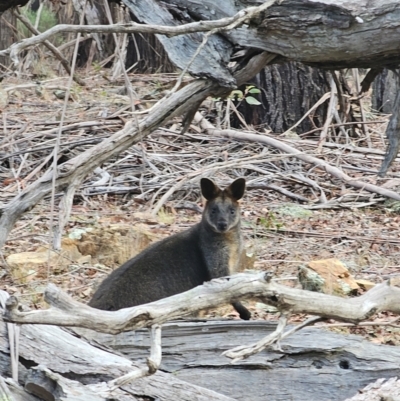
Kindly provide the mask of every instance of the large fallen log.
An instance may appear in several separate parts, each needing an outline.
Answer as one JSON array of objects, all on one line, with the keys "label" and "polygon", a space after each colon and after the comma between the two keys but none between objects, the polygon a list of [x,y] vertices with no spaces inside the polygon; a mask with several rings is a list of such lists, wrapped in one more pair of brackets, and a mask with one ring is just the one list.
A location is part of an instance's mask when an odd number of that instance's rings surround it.
[{"label": "large fallen log", "polygon": [[[118,377],[138,368],[140,362],[133,362],[99,345],[92,345],[64,329],[55,326],[35,325],[23,325],[21,329],[19,345],[19,362],[18,367],[19,381],[26,389],[44,400],[102,401],[112,398],[125,401],[142,400],[144,396],[162,400],[203,401],[213,400],[228,401],[233,399],[204,388],[193,385],[176,378],[172,375],[159,371],[152,376],[150,381],[146,378],[140,379],[120,389],[109,389],[103,381]],[[0,320],[0,375],[4,377],[10,377],[10,358],[7,332],[5,323]],[[15,398],[23,400],[34,400],[27,394],[25,398]],[[13,389],[12,383],[8,379],[9,389]],[[11,391],[14,395],[18,390]],[[23,389],[17,389],[23,394]]]},{"label": "large fallen log", "polygon": [[[15,387],[7,380],[16,400],[31,401],[36,399],[25,391],[31,391],[44,400],[100,401],[112,398],[124,401],[141,400],[146,396],[163,401],[249,400],[338,401],[357,394],[358,389],[377,379],[398,376],[400,372],[399,360],[400,351],[399,347],[383,346],[370,343],[357,336],[344,336],[316,328],[305,329],[280,343],[281,350],[265,350],[250,359],[232,365],[221,353],[229,348],[253,341],[275,330],[277,325],[261,321],[248,322],[236,321],[209,321],[185,322],[171,322],[163,326],[163,361],[160,370],[155,374],[111,391],[104,385],[104,381],[125,374],[139,365],[148,354],[150,341],[147,328],[115,335],[97,333],[86,329],[76,329],[77,335],[59,327],[43,325],[21,325],[19,372],[19,381],[27,390],[19,389],[17,398]],[[0,376],[10,377],[10,360],[7,335],[4,322],[0,321]],[[112,347],[118,351],[110,351],[106,346]],[[122,352],[125,356],[115,353]]]},{"label": "large fallen log", "polygon": [[[247,393],[253,401],[267,396],[272,400],[339,400],[353,395],[358,389],[379,378],[397,376],[400,372],[398,361],[400,349],[396,347],[381,347],[353,337],[340,336],[321,330],[304,330],[304,325],[328,317],[355,323],[385,309],[398,313],[398,288],[388,283],[379,284],[360,297],[348,299],[286,287],[276,283],[263,274],[240,274],[212,281],[184,293],[148,304],[113,312],[96,310],[74,300],[52,285],[48,286],[45,296],[52,308],[40,311],[21,311],[17,298],[9,298],[3,317],[21,324],[20,360],[25,369],[20,372],[27,388],[46,400],[58,399],[55,394],[68,394],[63,399],[80,399],[84,400],[113,398],[122,399],[121,391],[154,397],[164,400],[181,400],[224,399],[222,394],[233,399],[242,399]],[[192,312],[238,299],[254,297],[276,307],[281,313],[278,326],[264,322],[236,323],[169,323],[164,326],[162,340],[154,334],[159,332],[158,325]],[[284,331],[289,314],[298,312],[322,316],[311,319],[295,328],[303,328],[302,334],[295,333],[293,328]],[[127,353],[134,362],[103,349],[96,349],[82,338],[87,338],[91,344],[107,344]],[[81,338],[76,338],[56,324],[75,327],[75,331]],[[151,327],[151,351],[147,331]],[[137,379],[133,381],[125,380],[128,374]],[[175,393],[177,387],[182,389],[179,398]],[[110,334],[101,336],[92,329]],[[157,361],[154,369],[148,360]],[[190,382],[193,386],[185,385],[180,379]],[[277,344],[278,350],[271,348],[271,344]],[[35,365],[36,372],[27,373]],[[161,342],[164,358],[161,363]],[[310,388],[317,398],[311,398]],[[206,386],[208,391],[196,386]],[[174,373],[170,379],[168,373]]]},{"label": "large fallen log", "polygon": [[[162,370],[173,374],[175,378],[181,379],[200,386],[209,388],[238,400],[267,401],[339,401],[356,394],[358,390],[379,378],[388,378],[400,375],[400,367],[398,360],[400,353],[399,347],[377,345],[366,341],[361,336],[336,334],[320,328],[307,328],[284,340],[279,344],[281,349],[265,350],[250,359],[232,364],[220,354],[232,347],[252,342],[276,330],[276,324],[263,321],[241,322],[243,321],[228,321],[171,322],[163,326],[163,355]],[[85,330],[88,339],[101,342],[125,354],[131,359],[143,358],[148,354],[149,338],[147,330],[142,329],[134,332],[127,332],[116,335],[102,334]]]}]

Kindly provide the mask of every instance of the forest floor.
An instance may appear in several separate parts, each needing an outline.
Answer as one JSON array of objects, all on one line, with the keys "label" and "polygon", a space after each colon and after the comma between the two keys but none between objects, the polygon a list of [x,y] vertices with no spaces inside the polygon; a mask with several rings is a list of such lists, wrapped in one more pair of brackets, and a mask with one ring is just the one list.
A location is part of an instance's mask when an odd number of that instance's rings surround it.
[{"label": "forest floor", "polygon": [[[197,182],[201,176],[209,176],[222,186],[229,184],[233,178],[244,175],[249,186],[242,204],[243,231],[246,243],[254,256],[254,270],[273,271],[283,283],[297,286],[298,267],[315,260],[337,258],[345,264],[353,276],[377,283],[400,275],[400,226],[399,204],[380,196],[346,186],[340,180],[313,166],[256,143],[238,142],[206,135],[194,124],[184,136],[179,134],[180,120],[176,119],[104,165],[88,178],[76,194],[65,236],[77,229],[90,226],[99,228],[114,224],[139,225],[160,238],[185,229],[200,220],[202,203]],[[3,109],[3,128],[4,136],[0,136],[0,204],[4,205],[41,175],[49,166],[63,104],[66,80],[49,79],[36,83],[7,78],[1,84],[9,99]],[[94,260],[87,264],[64,266],[49,266],[27,279],[16,276],[6,262],[7,256],[20,252],[36,251],[38,247],[51,245],[50,227],[57,223],[58,199],[57,195],[53,215],[50,196],[46,198],[17,223],[2,251],[0,287],[17,296],[35,308],[43,307],[42,291],[49,280],[61,287],[78,300],[88,302],[94,287],[117,264],[105,266]],[[122,81],[111,84],[98,73],[87,77],[88,88],[74,87],[64,123],[68,128],[61,136],[61,158],[71,158],[120,129],[131,116]],[[378,178],[376,174],[382,161],[385,148],[383,137],[388,117],[369,113],[368,142],[359,130],[348,133],[348,137],[329,137],[321,152],[317,153],[318,132],[308,135],[294,134],[278,136],[259,126],[257,131],[273,136],[338,167],[352,177],[396,190],[400,182],[398,161],[385,178]],[[362,334],[372,342],[400,345],[400,324],[384,324],[395,317],[383,312],[373,318],[371,326],[346,327],[338,324],[334,330]],[[175,77],[165,74],[161,76],[133,76],[132,81],[143,108],[150,107],[174,81]],[[259,303],[251,301],[248,305],[253,314],[253,318],[275,320],[278,316]],[[225,306],[209,312],[210,316],[238,318],[231,306]],[[211,100],[201,110],[216,125],[228,123],[218,120]],[[159,203],[165,193],[175,186],[176,190]],[[305,316],[295,316],[292,321],[303,320]],[[156,206],[159,213],[150,215]]]}]

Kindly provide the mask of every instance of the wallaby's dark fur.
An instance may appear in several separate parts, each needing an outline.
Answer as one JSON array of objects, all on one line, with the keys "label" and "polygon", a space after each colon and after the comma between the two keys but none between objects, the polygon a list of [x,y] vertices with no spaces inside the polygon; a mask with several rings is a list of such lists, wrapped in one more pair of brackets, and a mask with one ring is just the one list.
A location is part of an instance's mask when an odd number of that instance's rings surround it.
[{"label": "wallaby's dark fur", "polygon": [[[207,201],[203,212],[202,221],[187,230],[169,237],[152,245],[114,271],[102,282],[89,304],[93,307],[105,310],[116,310],[155,301],[193,288],[211,279],[229,275],[235,272],[239,264],[242,248],[242,239],[240,231],[240,209],[237,201],[242,198],[245,190],[245,180],[241,178],[237,179],[223,191],[208,178],[202,178],[201,183],[201,191]],[[241,318],[247,320],[251,317],[250,312],[239,302],[232,304],[239,313]]]}]

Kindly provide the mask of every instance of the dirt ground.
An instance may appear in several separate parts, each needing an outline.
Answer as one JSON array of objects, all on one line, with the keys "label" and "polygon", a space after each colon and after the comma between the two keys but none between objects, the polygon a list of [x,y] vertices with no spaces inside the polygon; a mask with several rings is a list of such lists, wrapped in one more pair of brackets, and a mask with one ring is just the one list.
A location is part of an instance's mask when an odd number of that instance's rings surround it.
[{"label": "dirt ground", "polygon": [[[186,136],[178,136],[180,120],[175,120],[103,167],[121,187],[135,188],[128,191],[110,190],[95,191],[96,174],[90,175],[76,195],[65,237],[76,228],[99,227],[112,223],[140,224],[160,238],[185,229],[200,220],[201,198],[196,180],[188,180],[168,198],[156,217],[148,217],[163,193],[190,173],[198,180],[210,164],[219,167],[206,173],[223,186],[237,176],[245,176],[250,186],[242,203],[243,231],[247,247],[254,256],[254,270],[274,271],[275,277],[292,286],[297,284],[297,268],[313,260],[336,258],[342,261],[354,276],[377,283],[400,275],[400,236],[398,204],[378,196],[349,188],[337,179],[292,158],[278,160],[276,151],[261,146],[208,137],[193,125]],[[3,88],[8,89],[8,103],[3,109],[4,137],[0,137],[0,155],[8,158],[0,160],[1,202],[4,206],[20,191],[29,186],[46,168],[39,169],[35,176],[25,179],[50,153],[54,144],[54,133],[47,133],[56,126],[63,102],[55,93],[65,84],[51,80],[39,87],[10,78],[2,82]],[[94,260],[89,264],[45,268],[31,280],[14,277],[5,260],[11,254],[36,250],[51,243],[49,226],[57,220],[57,202],[52,217],[50,198],[46,198],[17,223],[2,251],[0,287],[19,297],[33,308],[43,308],[42,292],[49,281],[61,287],[79,301],[88,302],[94,287],[115,265],[103,266]],[[71,157],[121,128],[129,116],[126,112],[127,96],[112,94],[123,84],[111,86],[97,74],[87,78],[90,88],[75,90],[67,113],[66,124],[102,119],[101,112],[107,109],[108,116],[120,112],[104,131],[79,127],[62,137],[62,144],[75,144],[67,149]],[[398,177],[398,166],[394,166],[387,178],[379,180],[376,176],[384,151],[383,135],[387,118],[371,114],[370,120],[383,120],[371,126],[372,145],[361,138],[345,144],[361,148],[379,150],[380,154],[363,155],[357,150],[327,151],[320,156],[329,162],[345,169],[353,177],[382,185],[394,184]],[[350,328],[339,324],[331,329],[361,334],[377,343],[400,344],[400,325],[387,323],[395,317],[382,313],[375,317],[371,326]],[[143,78],[136,81],[143,106],[160,96],[168,80],[164,77]],[[255,319],[277,319],[276,315],[260,303],[248,303]],[[306,198],[309,202],[300,202],[264,185],[266,181]],[[231,306],[225,306],[210,312],[210,316],[238,318]],[[295,177],[298,173],[317,184],[329,204],[321,208],[321,198],[313,187]],[[315,138],[311,136],[296,144],[304,151],[311,152]],[[240,167],[224,167],[224,163],[235,160]],[[293,321],[303,320],[305,316],[294,316]],[[340,146],[341,142],[331,138],[331,143]],[[252,157],[252,161],[245,165],[243,161]],[[29,158],[22,159],[21,154],[28,154]],[[26,85],[18,90],[17,85]]]}]

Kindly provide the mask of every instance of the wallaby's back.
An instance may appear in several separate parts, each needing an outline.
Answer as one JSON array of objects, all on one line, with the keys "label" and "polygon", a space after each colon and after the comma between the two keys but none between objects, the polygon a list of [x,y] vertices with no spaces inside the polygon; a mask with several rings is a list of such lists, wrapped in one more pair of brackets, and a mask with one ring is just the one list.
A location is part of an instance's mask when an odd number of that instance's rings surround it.
[{"label": "wallaby's back", "polygon": [[[189,290],[211,279],[228,275],[236,271],[239,262],[242,249],[242,239],[240,231],[240,209],[237,201],[242,197],[245,189],[245,179],[237,179],[228,187],[224,190],[219,189],[210,179],[202,178],[201,183],[202,194],[207,199],[201,222],[187,230],[169,237],[152,245],[114,271],[104,280],[95,293],[89,305],[98,309],[113,310],[139,305],[157,300]],[[250,319],[250,312],[239,303],[233,303],[243,319]]]},{"label": "wallaby's back", "polygon": [[198,226],[194,225],[190,229],[166,238],[150,246],[115,270],[102,282],[89,304],[93,307],[106,310],[117,310],[122,308],[134,306],[154,301],[191,289],[211,279],[204,267],[203,255],[199,246],[200,242]]}]

